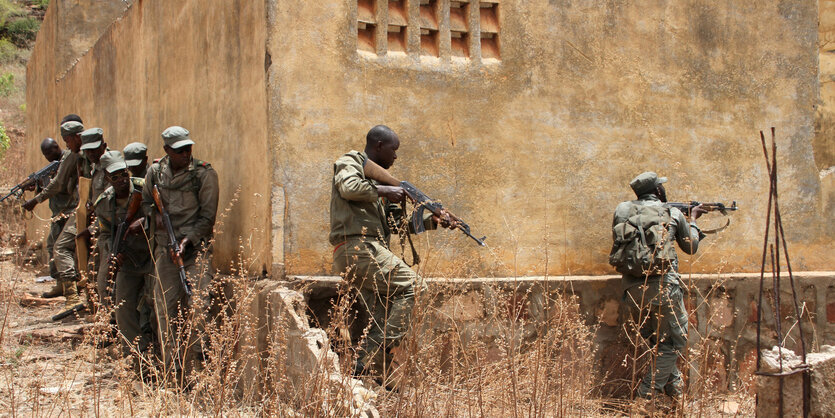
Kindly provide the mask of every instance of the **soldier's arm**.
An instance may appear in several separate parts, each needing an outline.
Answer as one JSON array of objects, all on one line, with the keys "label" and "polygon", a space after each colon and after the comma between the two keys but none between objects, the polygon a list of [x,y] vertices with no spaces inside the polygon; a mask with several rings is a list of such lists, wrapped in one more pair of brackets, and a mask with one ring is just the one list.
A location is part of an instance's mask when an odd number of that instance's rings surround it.
[{"label": "soldier's arm", "polygon": [[199,190],[198,197],[200,207],[196,217],[195,222],[188,226],[183,227],[180,232],[191,242],[196,245],[204,238],[208,239],[212,234],[215,222],[218,204],[219,190],[218,175],[214,169],[209,168],[203,171],[200,192]]},{"label": "soldier's arm", "polygon": [[50,181],[34,199],[39,203],[41,203],[56,195],[64,189],[69,182],[76,169],[76,164],[77,158],[72,158],[72,154],[68,154],[61,162],[55,176]]},{"label": "soldier's arm", "polygon": [[688,254],[695,254],[698,250],[699,242],[704,236],[699,228],[696,226],[695,222],[689,223],[681,211],[675,208],[670,208],[671,215],[675,224],[675,237],[679,247],[683,251]]},{"label": "soldier's arm", "polygon": [[152,170],[149,168],[147,171],[145,179],[145,184],[148,187],[143,187],[142,192],[142,202],[141,209],[145,216],[149,219],[153,219],[154,214],[154,210],[153,206],[154,202],[152,192],[153,185],[152,180]]},{"label": "soldier's arm", "polygon": [[334,169],[334,183],[342,198],[351,201],[374,202],[378,197],[376,186],[369,180],[365,179],[362,173],[362,166],[356,161],[348,157],[343,157],[336,161]]}]

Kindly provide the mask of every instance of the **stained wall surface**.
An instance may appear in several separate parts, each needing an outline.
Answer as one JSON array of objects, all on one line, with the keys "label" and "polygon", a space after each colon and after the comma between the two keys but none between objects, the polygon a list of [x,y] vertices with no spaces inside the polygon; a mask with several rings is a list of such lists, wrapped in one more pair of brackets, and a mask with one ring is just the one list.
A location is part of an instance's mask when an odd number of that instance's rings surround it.
[{"label": "stained wall surface", "polygon": [[[835,269],[832,216],[823,213],[821,183],[813,152],[814,115],[818,97],[817,1],[677,1],[639,2],[581,0],[521,1],[419,1],[327,0],[314,2],[268,2],[270,138],[275,154],[274,184],[284,203],[282,230],[287,273],[314,274],[330,272],[332,250],[327,241],[332,162],[344,152],[364,147],[364,135],[373,124],[387,124],[400,134],[401,146],[392,173],[412,182],[468,221],[475,233],[488,236],[489,249],[481,249],[455,232],[431,232],[420,240],[424,275],[481,276],[596,273],[611,272],[606,260],[611,244],[611,216],[618,202],[634,198],[627,182],[641,171],[652,170],[670,178],[667,189],[671,201],[737,201],[740,208],[729,228],[705,241],[696,257],[684,258],[682,271],[759,271],[768,187],[758,131],[776,127],[780,181],[780,202],[794,269]],[[698,223],[707,228],[722,224],[721,218],[707,216]],[[486,7],[495,11],[495,19],[479,15]]]},{"label": "stained wall surface", "polygon": [[[220,177],[220,199],[215,251],[216,267],[226,270],[242,246],[251,260],[244,267],[257,272],[270,265],[269,248],[269,173],[270,159],[267,144],[267,122],[264,68],[265,19],[264,2],[217,1],[142,1],[134,3],[120,20],[113,22],[95,43],[66,71],[56,72],[56,51],[65,40],[57,27],[62,22],[55,14],[69,2],[58,0],[50,6],[27,70],[27,136],[33,145],[46,136],[58,137],[58,123],[63,115],[73,112],[81,115],[87,127],[101,126],[110,149],[121,149],[128,143],[138,141],[148,143],[150,156],[157,158],[163,155],[160,133],[168,126],[179,125],[188,128],[195,143],[193,155],[212,164]],[[26,159],[33,168],[44,164],[37,147],[32,146]],[[32,221],[29,231],[45,229],[45,222]],[[95,13],[94,5],[86,12]]]}]

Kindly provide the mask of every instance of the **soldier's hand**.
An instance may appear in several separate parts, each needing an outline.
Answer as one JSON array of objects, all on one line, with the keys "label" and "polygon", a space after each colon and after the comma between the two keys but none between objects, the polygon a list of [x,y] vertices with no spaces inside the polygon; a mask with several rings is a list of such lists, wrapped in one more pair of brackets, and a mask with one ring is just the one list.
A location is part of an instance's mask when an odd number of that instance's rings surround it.
[{"label": "soldier's hand", "polygon": [[404,200],[406,196],[405,190],[401,187],[397,186],[384,186],[380,185],[382,186],[377,186],[377,190],[378,196],[386,198],[389,202],[394,203],[398,203]]},{"label": "soldier's hand", "polygon": [[32,191],[36,190],[37,185],[39,185],[35,182],[34,182],[27,184],[24,188],[24,190],[28,191]]},{"label": "soldier's hand", "polygon": [[454,219],[445,209],[441,209],[440,215],[433,215],[433,220],[438,224],[445,228],[454,229],[457,225]]},{"label": "soldier's hand", "polygon": [[142,217],[135,220],[129,225],[127,233],[133,235],[138,234],[143,231],[143,226],[145,218],[143,217]]},{"label": "soldier's hand", "polygon": [[38,203],[36,199],[33,198],[24,202],[22,206],[25,210],[30,211],[32,211]]},{"label": "soldier's hand", "polygon": [[179,257],[182,258],[186,250],[187,245],[190,243],[190,240],[186,237],[181,240],[180,245],[180,251],[178,254]]},{"label": "soldier's hand", "polygon": [[701,204],[691,209],[690,214],[693,220],[695,220],[699,218],[702,214],[707,213],[707,209],[706,211]]}]

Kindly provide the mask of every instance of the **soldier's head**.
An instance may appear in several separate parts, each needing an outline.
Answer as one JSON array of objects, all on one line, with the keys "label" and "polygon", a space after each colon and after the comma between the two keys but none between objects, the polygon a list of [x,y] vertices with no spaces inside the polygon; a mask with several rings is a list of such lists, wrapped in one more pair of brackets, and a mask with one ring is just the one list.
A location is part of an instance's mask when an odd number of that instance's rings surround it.
[{"label": "soldier's head", "polygon": [[144,177],[145,170],[147,166],[147,147],[143,144],[139,142],[134,142],[129,144],[123,149],[123,153],[128,169],[133,177]]},{"label": "soldier's head", "polygon": [[67,146],[73,153],[79,153],[82,145],[81,134],[84,130],[83,123],[76,121],[65,121],[60,126],[61,135]]},{"label": "soldier's head", "polygon": [[54,139],[50,138],[46,138],[41,142],[40,147],[41,151],[46,160],[51,162],[60,160],[62,151],[58,143]]},{"label": "soldier's head", "polygon": [[654,172],[644,172],[635,177],[630,183],[630,186],[638,197],[649,194],[655,195],[663,202],[667,202],[666,192],[663,183],[667,182],[667,177],[660,177]]},{"label": "soldier's head", "polygon": [[195,143],[190,138],[188,129],[178,126],[172,126],[162,132],[162,136],[164,143],[164,150],[169,158],[169,163],[173,171],[181,170],[185,168],[190,164],[192,155],[192,145]]},{"label": "soldier's head", "polygon": [[85,155],[89,161],[95,164],[99,163],[101,157],[107,149],[107,145],[103,138],[103,130],[100,128],[93,128],[85,130],[81,134],[81,138],[82,144],[80,149],[84,151]]},{"label": "soldier's head", "polygon": [[371,128],[366,137],[366,144],[365,151],[369,158],[382,167],[387,169],[391,167],[397,158],[396,152],[400,145],[400,141],[398,135],[388,127],[384,125],[378,125]]},{"label": "soldier's head", "polygon": [[123,196],[129,192],[129,185],[130,177],[126,163],[123,154],[118,151],[105,151],[100,157],[100,163],[105,172],[106,181],[111,185],[118,196]]}]

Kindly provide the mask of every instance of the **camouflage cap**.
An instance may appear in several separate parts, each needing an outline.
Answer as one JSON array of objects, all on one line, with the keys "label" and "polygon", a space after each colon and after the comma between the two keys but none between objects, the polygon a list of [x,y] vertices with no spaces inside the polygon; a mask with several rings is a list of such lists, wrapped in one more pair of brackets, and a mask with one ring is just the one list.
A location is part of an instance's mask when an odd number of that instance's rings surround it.
[{"label": "camouflage cap", "polygon": [[94,149],[98,148],[101,144],[103,139],[103,130],[100,128],[93,128],[83,131],[81,134],[82,145],[80,149],[83,150],[90,149]]},{"label": "camouflage cap", "polygon": [[107,151],[101,156],[100,160],[100,164],[104,169],[107,173],[111,173],[128,168],[123,155],[120,151],[112,151]]},{"label": "camouflage cap", "polygon": [[162,131],[162,137],[165,145],[173,149],[176,149],[188,145],[192,145],[195,143],[190,139],[188,130],[179,126],[172,126]]},{"label": "camouflage cap", "polygon": [[125,161],[128,166],[132,167],[137,166],[141,164],[143,159],[147,157],[147,147],[145,144],[138,142],[134,142],[127,145],[123,150]]},{"label": "camouflage cap", "polygon": [[653,192],[657,187],[659,185],[667,182],[667,177],[660,177],[654,172],[645,172],[640,174],[630,182],[630,186],[636,194],[639,196]]},{"label": "camouflage cap", "polygon": [[69,121],[60,125],[60,132],[62,137],[64,137],[80,133],[84,130],[83,124],[79,122],[75,121]]}]

